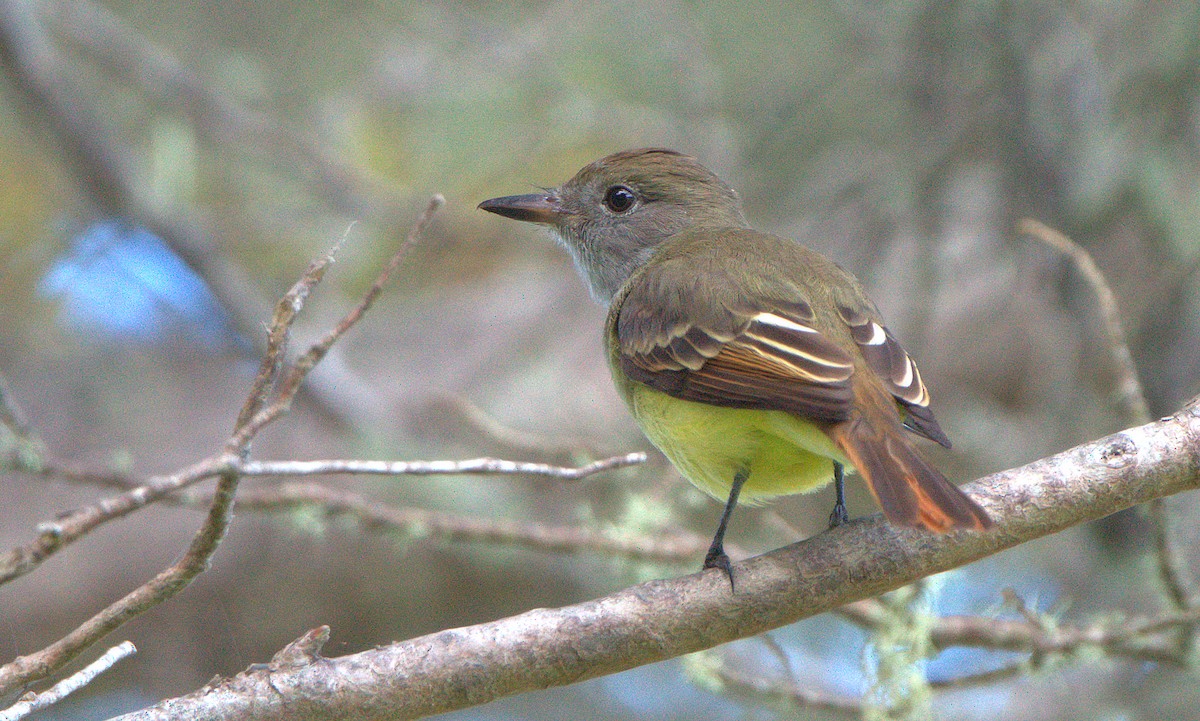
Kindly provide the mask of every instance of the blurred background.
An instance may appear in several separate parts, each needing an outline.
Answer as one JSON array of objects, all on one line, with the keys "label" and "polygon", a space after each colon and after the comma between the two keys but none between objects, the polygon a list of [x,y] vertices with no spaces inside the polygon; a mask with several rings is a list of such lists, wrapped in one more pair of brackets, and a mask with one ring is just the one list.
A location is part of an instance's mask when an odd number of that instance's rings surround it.
[{"label": "blurred background", "polygon": [[[256,459],[455,459],[482,456],[571,464],[649,447],[611,389],[599,342],[604,310],[592,303],[564,253],[534,229],[475,210],[479,200],[561,183],[587,162],[618,149],[662,145],[694,154],[740,191],[753,225],[812,245],[859,275],[922,370],[954,451],[929,453],[958,482],[1036,459],[1126,427],[1093,294],[1072,264],[1013,228],[1027,216],[1062,230],[1088,249],[1114,288],[1153,415],[1168,414],[1200,391],[1200,6],[1190,2],[647,2],[106,2],[0,2],[0,367],[32,425],[55,455],[97,469],[165,473],[218,451],[243,401],[273,304],[316,256],[345,234],[347,246],[304,312],[295,341],[313,340],[356,302],[435,192],[448,201],[377,304],[315,375],[291,414],[258,437]],[[182,594],[116,632],[141,650],[87,690],[39,718],[98,719],[196,689],[215,674],[233,675],[320,623],[333,626],[327,656],[607,593],[640,580],[695,571],[703,553],[678,565],[639,563],[589,551],[563,553],[389,531],[313,510],[239,513],[211,569]],[[383,502],[478,518],[657,534],[684,528],[708,538],[720,511],[653,454],[646,465],[569,483],[524,477],[327,478],[323,483]],[[1144,517],[1135,511],[1015,549],[929,583],[927,601],[939,613],[998,613],[1004,588],[1071,622],[1162,610]],[[0,660],[42,648],[179,557],[202,518],[195,510],[159,505],[104,527],[0,591]],[[1180,670],[1090,657],[1057,670],[936,696],[933,707],[946,719],[1200,718],[1195,678]],[[793,713],[776,701],[698,684],[700,662],[670,662],[549,692],[527,694],[449,716],[456,719],[769,719]],[[858,628],[828,616],[723,649],[714,657],[757,674],[793,677],[820,693],[857,697],[871,684],[871,655]],[[0,472],[0,539],[6,548],[29,542],[37,523],[115,492],[17,472]],[[730,538],[744,554],[763,552],[823,529],[833,497],[826,491],[736,513]],[[929,677],[948,678],[1012,662],[1000,653],[952,651],[928,664]],[[1191,499],[1172,499],[1185,550],[1198,548]],[[852,481],[851,515],[877,512],[862,485]]]}]

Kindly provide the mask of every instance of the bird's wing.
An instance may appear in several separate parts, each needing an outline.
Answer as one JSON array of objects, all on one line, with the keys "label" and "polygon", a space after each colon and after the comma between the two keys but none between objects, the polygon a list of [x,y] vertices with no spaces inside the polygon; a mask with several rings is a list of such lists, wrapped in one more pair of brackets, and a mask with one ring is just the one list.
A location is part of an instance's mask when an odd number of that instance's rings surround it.
[{"label": "bird's wing", "polygon": [[903,412],[905,426],[914,432],[949,448],[951,444],[934,417],[930,405],[930,397],[916,364],[887,328],[872,317],[875,313],[865,308],[856,309],[848,305],[838,305],[838,314],[850,329],[853,338],[867,364],[883,382],[884,386],[893,396]]},{"label": "bird's wing", "polygon": [[[853,358],[813,326],[813,311],[804,298],[750,298],[744,294],[733,297],[732,302],[719,302],[694,284],[661,283],[661,278],[641,278],[623,299],[615,320],[617,359],[626,375],[632,379],[680,399],[727,407],[782,410],[823,422],[841,422],[849,418],[854,395],[849,381],[854,371]],[[720,294],[730,301],[731,293]]]},{"label": "bird's wing", "polygon": [[[673,262],[657,263],[633,279],[611,317],[617,362],[629,378],[678,398],[722,406],[787,411],[815,420],[833,423],[848,420],[854,402],[852,349],[844,349],[816,327],[814,310],[804,288],[761,267],[757,272],[758,286],[753,291],[738,283],[742,275],[694,254]],[[851,279],[834,293],[814,300],[833,304],[863,360],[897,402],[906,428],[947,447],[951,444],[938,425],[929,406],[929,395],[915,363],[883,324],[876,309]],[[700,274],[706,275],[704,283],[695,282]],[[714,258],[728,259],[728,255],[715,253]]]}]

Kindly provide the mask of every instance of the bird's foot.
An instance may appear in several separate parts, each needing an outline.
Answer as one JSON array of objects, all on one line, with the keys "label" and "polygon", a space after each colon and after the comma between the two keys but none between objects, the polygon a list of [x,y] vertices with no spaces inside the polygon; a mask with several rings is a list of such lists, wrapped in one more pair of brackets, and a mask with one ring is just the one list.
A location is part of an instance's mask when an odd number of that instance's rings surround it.
[{"label": "bird's foot", "polygon": [[841,525],[848,523],[850,519],[847,508],[844,503],[836,503],[829,517],[829,528],[835,528]]},{"label": "bird's foot", "polygon": [[722,570],[728,578],[731,590],[731,593],[735,592],[734,576],[730,559],[721,546],[712,546],[709,550],[705,558],[703,568],[705,570],[712,568],[716,568]]}]

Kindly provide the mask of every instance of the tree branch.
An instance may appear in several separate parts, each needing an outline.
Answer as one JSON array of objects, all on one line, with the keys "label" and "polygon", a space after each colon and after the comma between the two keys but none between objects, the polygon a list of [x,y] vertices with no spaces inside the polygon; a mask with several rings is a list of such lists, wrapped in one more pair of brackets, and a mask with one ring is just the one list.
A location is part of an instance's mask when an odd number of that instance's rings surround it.
[{"label": "tree branch", "polygon": [[82,688],[125,658],[136,653],[136,647],[129,641],[124,641],[106,652],[86,667],[59,682],[47,691],[27,694],[17,703],[0,712],[0,721],[16,721],[34,712],[48,707],[60,701],[72,693]]},{"label": "tree branch", "polygon": [[1165,420],[1125,431],[1030,464],[981,479],[967,486],[997,524],[989,533],[962,532],[939,535],[892,527],[880,516],[854,521],[802,542],[737,564],[738,592],[733,596],[722,573],[707,572],[641,584],[598,599],[558,609],[537,609],[506,619],[437,633],[356,654],[286,669],[252,668],[234,678],[216,680],[198,692],[122,717],[124,721],[176,718],[237,719],[406,719],[472,706],[520,692],[571,683],[667,659],[773,629],[894,588],[1135,505],[1200,486],[1200,409],[1188,408]]}]

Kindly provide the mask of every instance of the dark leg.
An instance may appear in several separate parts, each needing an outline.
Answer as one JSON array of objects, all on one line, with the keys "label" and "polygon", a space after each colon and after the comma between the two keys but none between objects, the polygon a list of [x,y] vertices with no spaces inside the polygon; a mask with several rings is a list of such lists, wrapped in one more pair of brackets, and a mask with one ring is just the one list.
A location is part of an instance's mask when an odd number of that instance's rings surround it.
[{"label": "dark leg", "polygon": [[830,516],[830,528],[836,527],[849,521],[849,516],[845,501],[844,478],[844,470],[842,464],[835,461],[833,463],[834,469],[833,478],[835,486],[836,498],[834,509]]},{"label": "dark leg", "polygon": [[749,474],[749,469],[742,469],[736,473],[731,487],[729,496],[721,516],[717,530],[704,561],[703,569],[716,568],[722,569],[728,577],[732,593],[734,590],[734,580],[730,560],[724,550],[723,541],[731,514],[736,504],[742,487],[748,478]]}]

